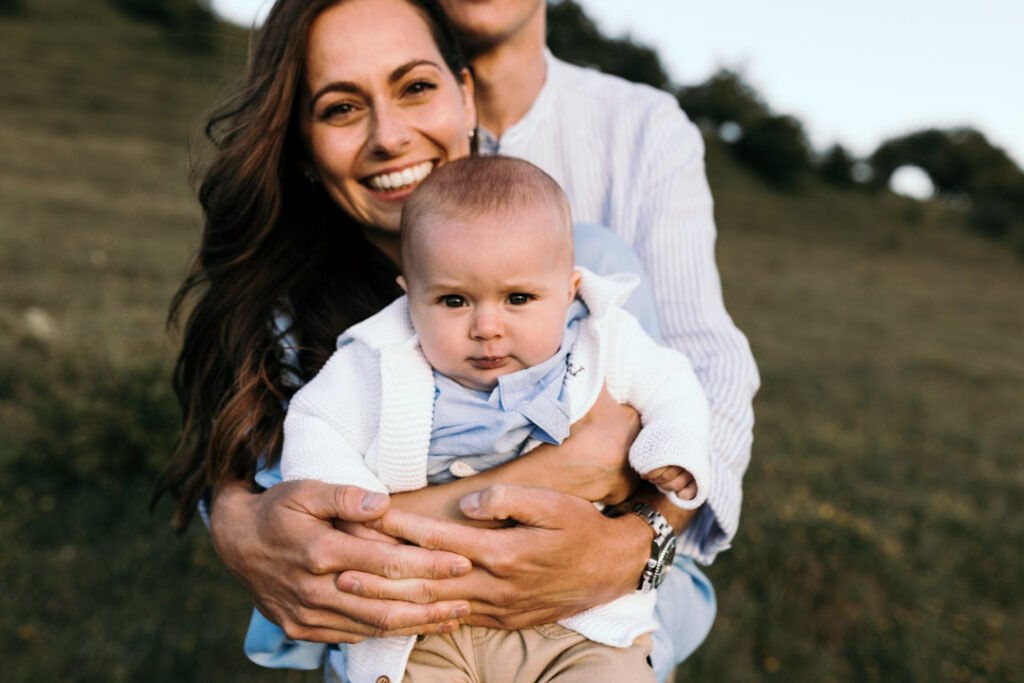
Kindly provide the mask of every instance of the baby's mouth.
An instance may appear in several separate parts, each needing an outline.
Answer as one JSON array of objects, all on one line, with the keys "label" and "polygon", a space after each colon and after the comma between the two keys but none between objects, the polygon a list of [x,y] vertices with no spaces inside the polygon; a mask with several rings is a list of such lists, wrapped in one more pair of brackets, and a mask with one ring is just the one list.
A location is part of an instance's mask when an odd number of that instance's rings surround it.
[{"label": "baby's mouth", "polygon": [[419,164],[397,171],[383,173],[365,178],[362,182],[371,189],[380,192],[394,192],[404,190],[417,184],[429,175],[435,166],[435,161],[426,161]]},{"label": "baby's mouth", "polygon": [[508,362],[508,356],[487,356],[485,357],[475,357],[470,359],[473,365],[481,369],[493,369],[500,368]]}]

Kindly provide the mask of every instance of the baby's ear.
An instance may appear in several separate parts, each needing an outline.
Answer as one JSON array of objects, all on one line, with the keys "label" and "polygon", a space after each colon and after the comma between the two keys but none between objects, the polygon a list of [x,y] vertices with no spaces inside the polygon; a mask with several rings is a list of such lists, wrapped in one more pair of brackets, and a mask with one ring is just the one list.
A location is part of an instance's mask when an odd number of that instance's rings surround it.
[{"label": "baby's ear", "polygon": [[399,285],[404,292],[408,293],[408,287],[405,279],[403,275],[398,275],[396,279],[397,284]]},{"label": "baby's ear", "polygon": [[581,281],[582,275],[581,271],[578,269],[574,269],[570,276],[569,300],[572,301],[576,296],[578,292]]}]

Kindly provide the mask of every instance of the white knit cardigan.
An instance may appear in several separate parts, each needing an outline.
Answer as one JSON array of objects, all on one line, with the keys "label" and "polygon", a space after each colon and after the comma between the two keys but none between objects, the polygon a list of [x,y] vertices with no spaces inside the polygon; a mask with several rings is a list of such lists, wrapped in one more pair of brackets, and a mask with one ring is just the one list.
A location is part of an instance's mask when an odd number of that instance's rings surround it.
[{"label": "white knit cardigan", "polygon": [[[286,418],[281,468],[283,480],[314,479],[384,492],[415,490],[427,486],[427,463],[435,389],[432,370],[421,351],[408,314],[407,297],[401,297],[376,315],[349,329],[338,341],[338,348],[319,373],[293,396]],[[568,359],[571,368],[564,381],[570,397],[570,420],[574,422],[590,411],[603,385],[617,402],[630,404],[641,416],[642,429],[629,452],[630,465],[640,474],[672,464],[687,469],[697,482],[698,495],[689,502],[670,496],[677,505],[692,509],[702,505],[710,488],[709,417],[705,395],[685,355],[655,343],[621,306],[637,283],[635,276],[600,277],[583,268],[579,296],[590,310]],[[559,622],[594,641],[617,647],[629,646],[638,635],[654,630],[655,592],[636,592]],[[350,683],[374,682],[381,676],[401,681],[415,637],[370,639],[346,648],[346,676]],[[525,451],[540,443],[532,439]]]}]

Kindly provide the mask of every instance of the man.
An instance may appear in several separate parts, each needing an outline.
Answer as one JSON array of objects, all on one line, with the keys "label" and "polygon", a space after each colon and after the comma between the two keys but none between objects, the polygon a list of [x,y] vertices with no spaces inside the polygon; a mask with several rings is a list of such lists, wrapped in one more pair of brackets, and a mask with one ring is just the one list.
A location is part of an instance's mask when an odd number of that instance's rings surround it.
[{"label": "man", "polygon": [[[711,198],[704,175],[702,138],[668,94],[561,62],[545,50],[546,20],[544,0],[440,0],[459,33],[473,68],[478,119],[482,132],[481,151],[523,157],[547,171],[567,190],[575,220],[606,225],[624,239],[639,255],[653,286],[665,343],[690,355],[703,384],[713,411],[713,447],[717,468],[714,498],[692,522],[665,506],[658,506],[677,530],[687,525],[677,552],[708,563],[728,545],[735,532],[741,499],[741,478],[749,459],[753,418],[751,401],[760,381],[746,341],[725,313],[713,251],[715,235]],[[713,595],[703,576],[685,559],[672,578],[692,577],[694,586],[669,585],[658,605],[663,622],[653,656],[660,679],[665,676],[672,661],[682,661],[703,638],[714,615]]]}]

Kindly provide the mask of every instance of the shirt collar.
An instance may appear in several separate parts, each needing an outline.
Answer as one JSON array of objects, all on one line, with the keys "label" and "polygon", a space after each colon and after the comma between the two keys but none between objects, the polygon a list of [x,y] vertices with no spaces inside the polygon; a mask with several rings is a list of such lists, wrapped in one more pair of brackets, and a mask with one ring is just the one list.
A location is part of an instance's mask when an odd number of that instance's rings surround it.
[{"label": "shirt collar", "polygon": [[548,111],[552,106],[557,91],[558,63],[547,47],[544,47],[544,54],[546,69],[545,81],[540,91],[528,110],[521,119],[508,128],[503,134],[500,140],[489,131],[482,127],[479,128],[479,149],[481,153],[491,155],[500,153],[501,143],[513,144],[522,139],[528,139],[532,136],[540,121],[545,120]]}]

